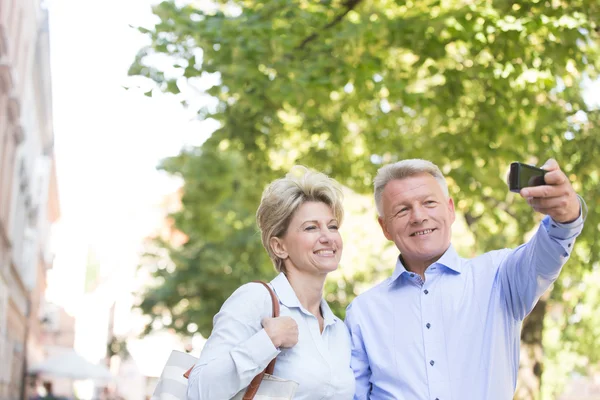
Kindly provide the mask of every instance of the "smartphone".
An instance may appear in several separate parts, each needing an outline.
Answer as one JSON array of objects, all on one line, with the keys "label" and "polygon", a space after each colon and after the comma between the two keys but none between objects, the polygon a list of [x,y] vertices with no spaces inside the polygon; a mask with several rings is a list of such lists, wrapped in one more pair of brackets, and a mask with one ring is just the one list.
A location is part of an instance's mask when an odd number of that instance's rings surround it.
[{"label": "smartphone", "polygon": [[509,183],[509,187],[510,191],[519,193],[521,189],[526,187],[544,185],[545,183],[544,176],[547,171],[537,167],[518,162],[514,162],[510,164]]}]

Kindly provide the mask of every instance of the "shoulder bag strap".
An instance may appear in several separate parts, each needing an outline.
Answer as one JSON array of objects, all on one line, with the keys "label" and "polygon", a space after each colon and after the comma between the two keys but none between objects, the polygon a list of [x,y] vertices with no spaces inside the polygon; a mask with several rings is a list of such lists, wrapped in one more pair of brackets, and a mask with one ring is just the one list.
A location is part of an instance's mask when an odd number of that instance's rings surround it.
[{"label": "shoulder bag strap", "polygon": [[[242,400],[252,400],[257,392],[265,373],[269,374],[273,374],[276,358],[275,358],[268,364],[267,368],[260,373],[252,380],[245,393]],[[279,301],[275,294],[271,288],[268,284],[262,281],[253,281],[256,283],[260,283],[268,290],[271,297],[272,303],[272,314],[273,318],[279,317],[280,311]]]}]

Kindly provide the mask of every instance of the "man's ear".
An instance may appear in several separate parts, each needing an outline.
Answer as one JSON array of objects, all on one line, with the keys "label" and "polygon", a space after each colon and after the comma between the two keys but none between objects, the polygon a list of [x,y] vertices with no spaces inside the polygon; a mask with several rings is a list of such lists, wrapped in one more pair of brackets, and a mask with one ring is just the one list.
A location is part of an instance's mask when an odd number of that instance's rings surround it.
[{"label": "man's ear", "polygon": [[274,254],[278,257],[282,259],[286,259],[288,256],[287,249],[286,251],[285,245],[281,239],[277,237],[271,237],[269,243],[272,250]]},{"label": "man's ear", "polygon": [[455,219],[455,207],[454,202],[452,198],[449,198],[448,201],[448,206],[451,218],[451,224],[454,223]]},{"label": "man's ear", "polygon": [[378,221],[384,235],[387,239],[391,241],[393,239],[388,231],[384,220],[383,217],[378,217]]}]

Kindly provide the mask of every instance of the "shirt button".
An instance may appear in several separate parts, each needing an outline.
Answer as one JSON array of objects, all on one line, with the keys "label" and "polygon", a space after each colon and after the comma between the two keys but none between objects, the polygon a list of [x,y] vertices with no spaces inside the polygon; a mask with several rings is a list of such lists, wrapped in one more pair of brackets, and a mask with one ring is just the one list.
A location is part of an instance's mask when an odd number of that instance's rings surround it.
[{"label": "shirt button", "polygon": [[568,247],[571,247],[572,244],[570,243],[569,242]]},{"label": "shirt button", "polygon": [[428,295],[427,294],[429,293],[427,289],[425,289],[424,292],[424,294]]},{"label": "shirt button", "polygon": [[436,363],[432,360],[430,362],[431,367],[432,366]]},{"label": "shirt button", "polygon": [[414,275],[412,272],[410,275],[411,278],[415,276]]},{"label": "shirt button", "polygon": [[430,329],[431,325],[432,324],[428,323],[426,325],[427,329]]}]

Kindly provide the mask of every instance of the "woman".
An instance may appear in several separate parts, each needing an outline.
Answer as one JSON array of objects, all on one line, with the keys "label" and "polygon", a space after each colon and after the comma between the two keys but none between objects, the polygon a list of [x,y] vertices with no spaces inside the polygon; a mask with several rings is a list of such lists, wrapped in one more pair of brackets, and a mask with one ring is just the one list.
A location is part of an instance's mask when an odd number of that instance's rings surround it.
[{"label": "woman", "polygon": [[342,321],[334,315],[323,297],[323,288],[327,274],[337,269],[341,257],[343,244],[338,229],[343,217],[342,193],[337,182],[321,173],[313,172],[303,167],[295,167],[286,177],[272,182],[264,192],[257,213],[257,222],[261,232],[262,242],[279,274],[270,284],[280,301],[280,318],[271,318],[271,299],[266,288],[257,283],[245,284],[233,293],[215,317],[213,330],[188,380],[188,400],[209,400],[230,399],[243,388],[277,356],[274,375],[300,383],[294,399],[318,399],[345,400],[354,396],[354,379],[350,364],[350,344],[348,332]]}]

